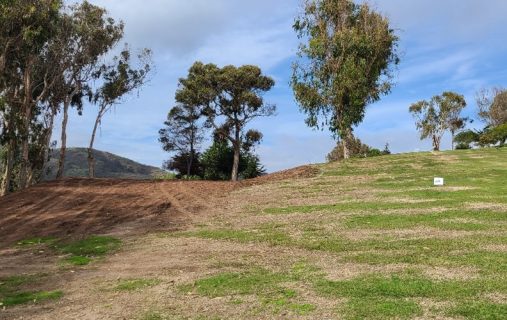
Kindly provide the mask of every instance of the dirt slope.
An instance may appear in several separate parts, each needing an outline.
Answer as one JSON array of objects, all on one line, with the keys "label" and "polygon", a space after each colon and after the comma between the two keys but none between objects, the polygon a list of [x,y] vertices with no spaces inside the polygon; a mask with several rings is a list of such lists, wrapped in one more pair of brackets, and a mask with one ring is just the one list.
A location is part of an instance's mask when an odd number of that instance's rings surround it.
[{"label": "dirt slope", "polygon": [[0,246],[7,245],[19,240],[31,237],[49,236],[62,237],[69,236],[80,237],[88,234],[124,232],[140,232],[159,229],[177,229],[183,222],[185,214],[197,213],[208,207],[210,198],[218,197],[237,187],[237,185],[224,182],[209,182],[149,181],[117,180],[112,179],[102,180],[71,179],[62,181],[43,183],[33,187],[22,193],[15,193],[0,199]]},{"label": "dirt slope", "polygon": [[174,230],[189,222],[192,215],[201,215],[211,211],[214,207],[222,205],[221,199],[233,190],[246,186],[278,180],[306,177],[317,172],[315,168],[305,166],[276,173],[252,180],[238,183],[203,181],[146,181],[111,179],[71,179],[42,183],[21,193],[16,193],[0,198],[0,249],[19,240],[35,237],[53,236],[58,238],[67,237],[83,237],[90,234],[114,233],[123,235],[137,233],[145,233],[161,230]]}]

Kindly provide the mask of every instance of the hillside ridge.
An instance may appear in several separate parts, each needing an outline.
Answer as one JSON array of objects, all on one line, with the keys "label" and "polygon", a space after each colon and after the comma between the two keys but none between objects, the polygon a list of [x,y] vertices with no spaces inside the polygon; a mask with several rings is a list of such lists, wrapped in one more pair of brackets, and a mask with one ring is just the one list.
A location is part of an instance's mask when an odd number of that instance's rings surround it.
[{"label": "hillside ridge", "polygon": [[[153,166],[145,165],[124,157],[109,152],[94,149],[95,164],[95,173],[97,178],[135,179],[139,180],[152,179],[164,172],[161,169]],[[64,176],[70,178],[75,178],[86,177],[88,173],[87,154],[87,148],[68,148],[66,154]],[[43,178],[44,181],[50,181],[55,179],[57,170],[59,154],[60,149],[54,149],[51,153],[49,162]]]}]

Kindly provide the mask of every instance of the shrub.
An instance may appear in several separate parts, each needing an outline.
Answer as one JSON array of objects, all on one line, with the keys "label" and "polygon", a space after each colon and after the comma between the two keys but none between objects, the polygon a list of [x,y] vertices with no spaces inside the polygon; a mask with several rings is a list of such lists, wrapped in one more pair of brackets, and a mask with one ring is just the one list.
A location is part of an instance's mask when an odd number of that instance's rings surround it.
[{"label": "shrub", "polygon": [[471,130],[467,130],[459,133],[455,136],[454,140],[457,144],[455,149],[471,149],[473,145],[479,143],[479,138],[480,140],[481,133]]},{"label": "shrub", "polygon": [[[203,177],[207,180],[229,180],[231,176],[234,154],[233,148],[225,141],[215,141],[202,155],[200,159],[203,169]],[[239,172],[239,177],[242,179],[248,179],[257,177],[261,175],[265,174],[265,170],[260,161],[257,155],[243,150],[240,155]]]},{"label": "shrub", "polygon": [[[355,158],[359,158],[374,157],[383,155],[387,155],[391,154],[388,143],[385,148],[382,152],[378,149],[374,148],[362,143],[360,139],[356,138],[352,138],[348,143],[350,157]],[[328,154],[326,158],[328,162],[340,161],[340,160],[344,159],[343,152],[343,141],[340,141],[332,151]]]},{"label": "shrub", "polygon": [[504,146],[507,139],[507,123],[491,128],[487,128],[480,137],[479,140],[480,144],[484,146],[489,145],[498,145],[502,148]]}]

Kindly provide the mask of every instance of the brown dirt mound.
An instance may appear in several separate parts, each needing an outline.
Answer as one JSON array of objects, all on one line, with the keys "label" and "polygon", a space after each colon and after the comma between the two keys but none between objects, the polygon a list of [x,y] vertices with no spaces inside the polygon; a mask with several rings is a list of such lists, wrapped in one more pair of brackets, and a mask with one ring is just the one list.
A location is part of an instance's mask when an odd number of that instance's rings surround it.
[{"label": "brown dirt mound", "polygon": [[0,248],[10,245],[19,240],[36,237],[69,237],[78,238],[93,234],[129,234],[144,233],[162,230],[177,230],[189,221],[190,216],[210,212],[212,208],[221,205],[218,199],[239,188],[274,181],[314,176],[318,171],[317,167],[303,166],[283,171],[239,183],[202,181],[147,181],[112,179],[69,179],[42,183],[23,191],[0,198]]},{"label": "brown dirt mound", "polygon": [[78,237],[98,233],[114,233],[116,227],[122,226],[123,232],[141,230],[151,231],[159,229],[178,229],[184,221],[183,217],[189,214],[201,212],[208,207],[210,199],[228,193],[239,185],[227,182],[181,181],[145,181],[106,179],[69,179],[67,180],[42,183],[23,191],[0,198],[0,247],[27,238],[49,236],[60,237],[73,236]]}]

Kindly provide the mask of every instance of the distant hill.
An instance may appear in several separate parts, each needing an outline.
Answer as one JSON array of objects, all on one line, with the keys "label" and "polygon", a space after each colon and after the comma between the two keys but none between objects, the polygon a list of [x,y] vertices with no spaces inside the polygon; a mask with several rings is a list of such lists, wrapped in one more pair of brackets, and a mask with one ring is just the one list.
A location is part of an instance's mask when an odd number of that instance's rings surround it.
[{"label": "distant hill", "polygon": [[[161,169],[151,166],[144,165],[123,157],[103,151],[94,150],[96,178],[145,179],[151,179],[164,172]],[[65,169],[64,173],[65,177],[85,177],[88,175],[87,152],[87,148],[68,148],[66,154]],[[55,149],[52,154],[43,180],[54,180],[56,176],[59,153],[59,149]]]}]

